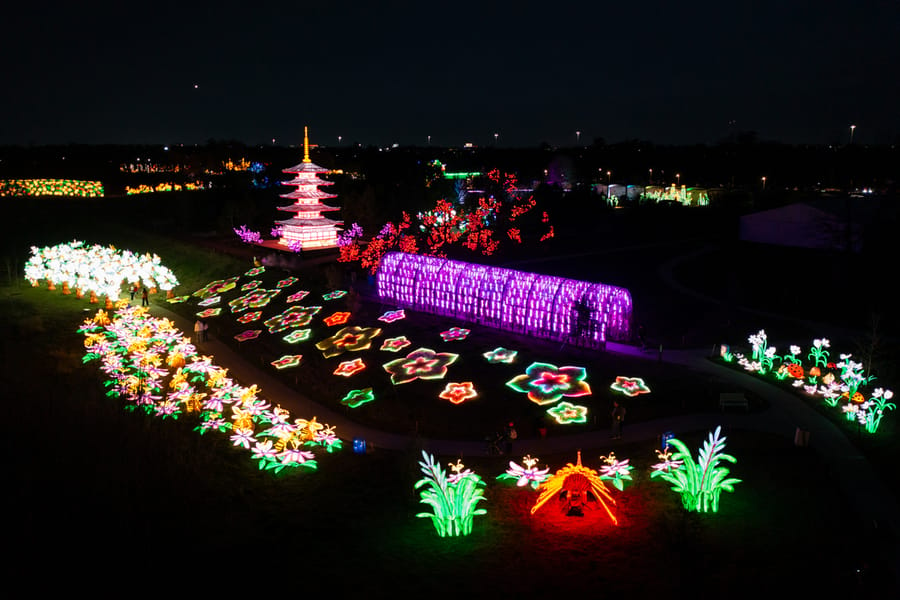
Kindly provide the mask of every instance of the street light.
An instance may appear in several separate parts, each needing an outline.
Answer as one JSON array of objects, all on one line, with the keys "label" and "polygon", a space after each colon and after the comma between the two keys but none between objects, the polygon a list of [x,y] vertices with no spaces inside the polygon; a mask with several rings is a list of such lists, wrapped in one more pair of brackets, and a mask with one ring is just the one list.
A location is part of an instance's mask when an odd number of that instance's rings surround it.
[{"label": "street light", "polygon": [[431,135],[428,135],[427,138],[427,144],[430,145],[431,139]]},{"label": "street light", "polygon": [[608,187],[611,183],[611,171],[608,170],[607,172],[608,180]]},{"label": "street light", "polygon": [[652,178],[653,170],[651,167],[649,170],[649,178],[648,183],[652,185]]},{"label": "street light", "polygon": [[499,133],[494,133],[493,136],[494,134],[495,145],[496,145],[499,135]]},{"label": "street light", "polygon": [[678,173],[676,173],[677,186],[680,187],[680,174]]},{"label": "street light", "polygon": [[580,142],[580,136],[581,132],[580,131],[576,131],[576,144],[579,144]]},{"label": "street light", "polygon": [[337,136],[338,142],[339,146],[340,145],[342,138],[343,137],[339,135]]},{"label": "street light", "polygon": [[852,145],[853,141],[853,137],[856,126],[857,125],[850,125],[850,134],[849,145]]},{"label": "street light", "polygon": [[764,193],[766,185],[766,180],[767,180],[766,176],[762,176],[761,178],[762,184],[762,190]]}]

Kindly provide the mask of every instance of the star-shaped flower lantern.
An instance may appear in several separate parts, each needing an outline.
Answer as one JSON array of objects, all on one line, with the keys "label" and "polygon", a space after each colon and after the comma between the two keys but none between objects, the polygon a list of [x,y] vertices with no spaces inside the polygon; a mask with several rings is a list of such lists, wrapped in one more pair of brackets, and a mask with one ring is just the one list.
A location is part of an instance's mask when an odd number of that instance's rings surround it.
[{"label": "star-shaped flower lantern", "polygon": [[398,337],[385,339],[380,349],[383,351],[396,352],[412,344],[405,336],[400,336]]},{"label": "star-shaped flower lantern", "polygon": [[235,320],[238,322],[244,324],[246,324],[259,319],[262,315],[262,311],[253,311],[243,314]]},{"label": "star-shaped flower lantern", "polygon": [[250,269],[244,275],[248,277],[252,277],[260,274],[264,272],[265,271],[265,267],[264,266],[261,266]]},{"label": "star-shaped flower lantern", "polygon": [[299,280],[296,276],[291,276],[279,281],[275,287],[280,289],[292,285]]},{"label": "star-shaped flower lantern", "polygon": [[279,370],[287,368],[295,367],[299,365],[303,355],[284,355],[279,359],[270,363]]},{"label": "star-shaped flower lantern", "polygon": [[292,306],[281,313],[263,322],[268,328],[270,333],[277,333],[288,329],[306,326],[311,322],[313,316],[319,312],[322,307],[316,306],[309,307],[301,306]]},{"label": "star-shaped flower lantern", "polygon": [[364,370],[366,367],[361,358],[357,358],[353,360],[341,362],[333,373],[333,374],[342,376],[349,377],[360,371]]},{"label": "star-shaped flower lantern", "polygon": [[439,398],[448,400],[454,404],[461,404],[466,400],[474,398],[478,395],[473,386],[473,382],[465,382],[461,383],[448,383],[439,395]]},{"label": "star-shaped flower lantern", "polygon": [[316,348],[322,351],[325,358],[330,358],[341,354],[347,351],[359,351],[367,349],[371,346],[373,338],[381,334],[381,328],[365,328],[357,326],[349,326],[343,328],[333,335],[320,341],[316,344]]},{"label": "star-shaped flower lantern", "polygon": [[491,351],[484,353],[483,355],[488,362],[493,364],[502,363],[510,364],[514,362],[517,355],[517,351],[508,349],[501,347],[499,347]]},{"label": "star-shaped flower lantern", "polygon": [[244,295],[229,302],[229,306],[234,313],[241,312],[254,308],[261,308],[267,305],[281,290],[276,289],[272,290],[260,289],[255,289]]},{"label": "star-shaped flower lantern", "polygon": [[212,306],[220,303],[222,296],[216,295],[215,296],[211,296],[205,299],[198,302],[198,306],[205,307]]},{"label": "star-shaped flower lantern", "polygon": [[387,323],[392,323],[398,320],[405,319],[406,317],[404,309],[397,309],[399,310],[387,311],[382,315],[377,320]]},{"label": "star-shaped flower lantern", "polygon": [[546,411],[549,415],[555,419],[557,423],[561,425],[586,423],[587,419],[588,407],[577,405],[564,401]]},{"label": "star-shaped flower lantern", "polygon": [[182,296],[174,296],[170,298],[167,298],[167,302],[174,304],[183,303],[190,299],[190,295],[184,295]]},{"label": "star-shaped flower lantern", "polygon": [[310,292],[304,290],[300,290],[288,296],[286,300],[287,303],[291,303],[303,300]]},{"label": "star-shaped flower lantern", "polygon": [[356,408],[364,404],[375,400],[375,396],[372,387],[352,390],[341,400],[341,404],[342,404],[351,408]]},{"label": "star-shaped flower lantern", "polygon": [[217,316],[221,313],[222,309],[220,308],[208,308],[195,314],[201,318],[207,318]]},{"label": "star-shaped flower lantern", "polygon": [[346,295],[349,292],[342,290],[336,290],[322,295],[323,300],[327,301],[329,300],[338,299]]},{"label": "star-shaped flower lantern", "polygon": [[609,387],[613,390],[622,393],[630,397],[636,396],[640,394],[649,393],[651,391],[642,379],[638,377],[627,377],[617,376],[615,380]]},{"label": "star-shaped flower lantern", "polygon": [[384,364],[383,368],[391,375],[391,382],[396,385],[410,382],[416,379],[440,379],[446,376],[449,365],[456,361],[459,355],[450,353],[439,353],[427,348],[420,348],[408,354],[405,358],[397,359]]},{"label": "star-shaped flower lantern", "polygon": [[563,397],[577,397],[591,394],[591,389],[585,379],[587,375],[585,368],[572,366],[557,367],[551,364],[535,362],[528,367],[525,374],[517,376],[505,384],[511,388],[519,392],[527,394],[529,400],[539,405],[544,405],[556,402]]},{"label": "star-shaped flower lantern", "polygon": [[351,315],[351,312],[336,312],[323,320],[327,326],[332,326],[340,324],[345,324]]},{"label": "star-shaped flower lantern", "polygon": [[466,339],[470,332],[470,330],[468,329],[457,327],[452,327],[450,329],[440,333],[441,336],[444,341],[458,341]]},{"label": "star-shaped flower lantern", "polygon": [[234,339],[240,342],[251,340],[256,338],[263,332],[260,330],[247,330],[234,336]]},{"label": "star-shaped flower lantern", "polygon": [[235,288],[239,277],[235,276],[227,279],[213,281],[202,288],[194,292],[192,295],[203,299],[229,291]]},{"label": "star-shaped flower lantern", "polygon": [[308,340],[311,333],[311,329],[305,328],[307,329],[296,329],[282,338],[286,342],[292,344]]}]

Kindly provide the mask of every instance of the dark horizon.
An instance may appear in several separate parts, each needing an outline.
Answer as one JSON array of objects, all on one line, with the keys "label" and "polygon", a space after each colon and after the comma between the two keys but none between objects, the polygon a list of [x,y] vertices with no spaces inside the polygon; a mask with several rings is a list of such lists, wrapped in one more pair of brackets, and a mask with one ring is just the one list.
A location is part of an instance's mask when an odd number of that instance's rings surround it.
[{"label": "dark horizon", "polygon": [[896,3],[874,2],[849,5],[831,0],[804,7],[772,0],[727,4],[702,1],[689,6],[651,0],[639,5],[549,5],[523,1],[508,9],[461,1],[447,8],[417,3],[382,6],[348,2],[323,5],[275,5],[157,3],[152,6],[103,2],[46,7],[21,2],[7,8],[0,51],[9,58],[0,110],[5,116],[0,145],[96,144],[195,145],[211,139],[239,140],[248,145],[299,145],[306,125],[313,143],[329,146],[427,146],[456,147],[469,142],[480,147],[529,148],[545,143],[558,147],[643,140],[662,145],[714,144],[740,132],[756,132],[759,139],[801,145],[882,144],[900,141],[897,24],[900,18]]}]

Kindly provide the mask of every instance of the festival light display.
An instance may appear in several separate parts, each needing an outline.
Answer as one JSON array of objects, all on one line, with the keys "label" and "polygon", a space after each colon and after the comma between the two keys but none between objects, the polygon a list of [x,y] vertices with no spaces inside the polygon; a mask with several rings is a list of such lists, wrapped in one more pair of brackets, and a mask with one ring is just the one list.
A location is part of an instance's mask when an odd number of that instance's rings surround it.
[{"label": "festival light display", "polygon": [[450,329],[440,333],[440,335],[444,341],[458,341],[466,339],[470,333],[471,330],[457,327],[452,327]]},{"label": "festival light display", "polygon": [[718,512],[721,491],[734,492],[734,484],[741,482],[740,478],[728,478],[729,469],[718,465],[723,461],[737,463],[736,458],[723,452],[727,438],[721,435],[720,425],[710,434],[698,453],[698,461],[694,462],[691,452],[684,443],[676,438],[672,438],[667,442],[675,449],[674,453],[656,451],[663,461],[652,467],[651,478],[660,478],[672,484],[672,490],[680,494],[683,506],[689,512]]},{"label": "festival light display", "polygon": [[221,300],[221,296],[212,296],[205,299],[199,302],[198,301],[198,306],[205,307],[211,306],[217,304],[219,304]]},{"label": "festival light display", "polygon": [[621,460],[617,459],[614,452],[610,452],[609,456],[599,456],[603,464],[600,469],[600,475],[601,479],[611,481],[614,486],[620,491],[624,490],[625,483],[632,480],[631,472],[635,468],[629,464],[629,459]]},{"label": "festival light display", "polygon": [[599,347],[607,340],[629,340],[632,305],[630,293],[624,288],[462,262],[448,259],[397,252],[384,254],[377,275],[377,290],[382,301],[408,308],[478,323],[529,335],[564,341],[575,339],[588,346]]},{"label": "festival light display", "polygon": [[538,489],[541,484],[549,478],[549,467],[542,469],[538,468],[539,459],[536,457],[532,458],[529,454],[522,459],[523,466],[513,461],[509,461],[509,467],[507,471],[497,477],[498,480],[504,480],[511,479],[515,480],[518,487],[530,486],[534,489]]},{"label": "festival light display", "polygon": [[559,425],[578,424],[582,424],[587,422],[587,418],[588,408],[583,406],[573,404],[564,401],[546,411]]},{"label": "festival light display", "polygon": [[127,250],[118,250],[113,246],[92,245],[87,247],[84,242],[76,240],[68,243],[39,248],[31,246],[31,255],[24,265],[24,277],[35,287],[40,280],[46,280],[50,288],[62,284],[64,293],[70,288],[77,289],[81,293],[88,292],[94,295],[101,295],[113,300],[118,298],[122,285],[126,284],[130,286],[141,285],[149,289],[158,288],[169,292],[179,283],[173,272],[163,265],[158,255],[145,254],[140,255]]},{"label": "festival light display", "polygon": [[408,383],[417,379],[430,380],[444,378],[448,371],[448,366],[457,360],[458,355],[450,353],[439,353],[427,348],[419,348],[402,358],[391,361],[382,365],[384,369],[391,375],[391,382],[395,385]]},{"label": "festival light display", "polygon": [[337,299],[344,297],[348,292],[344,290],[335,290],[328,293],[323,294],[322,298],[326,301],[330,300]]},{"label": "festival light display", "polygon": [[288,296],[286,300],[287,303],[291,303],[303,300],[310,292],[303,290],[297,292]]},{"label": "festival light display", "polygon": [[322,319],[324,323],[329,326],[344,324],[350,319],[351,313],[349,312],[336,312],[331,315]]},{"label": "festival light display", "polygon": [[484,353],[483,355],[488,362],[494,364],[499,363],[510,364],[514,362],[517,355],[517,351],[508,349],[501,347],[499,347],[491,351]]},{"label": "festival light display", "polygon": [[254,339],[258,338],[262,331],[260,330],[246,330],[234,336],[234,339],[240,342],[248,341]]},{"label": "festival light display", "polygon": [[615,380],[609,387],[613,390],[622,393],[630,397],[636,396],[640,394],[647,394],[651,391],[642,379],[638,377],[629,377],[617,376]]},{"label": "festival light display", "polygon": [[282,369],[295,367],[299,365],[303,355],[285,355],[275,361],[272,361],[271,364],[280,370]]},{"label": "festival light display", "polygon": [[360,357],[352,360],[341,362],[332,374],[336,375],[349,377],[365,369],[366,366]]},{"label": "festival light display", "polygon": [[289,468],[317,469],[316,449],[331,453],[343,448],[332,427],[312,419],[291,418],[290,413],[279,406],[274,407],[260,398],[257,386],[242,387],[227,376],[227,370],[212,363],[212,356],[199,356],[194,345],[169,320],[152,317],[146,308],[120,304],[113,319],[105,315],[86,320],[79,331],[85,335],[85,362],[99,360],[101,369],[109,379],[107,396],[121,398],[129,410],[140,410],[163,419],[176,419],[185,414],[198,423],[193,429],[202,435],[216,432],[228,435],[232,445],[250,451],[261,469],[279,471]]},{"label": "festival light display", "polygon": [[318,306],[294,306],[287,309],[281,313],[263,322],[268,328],[270,333],[278,333],[291,328],[303,327],[311,322],[313,316],[322,309]]},{"label": "festival light display", "polygon": [[375,400],[375,396],[372,387],[367,388],[351,390],[341,401],[341,404],[350,408],[356,408],[362,405]]},{"label": "festival light display", "polygon": [[242,324],[246,324],[258,320],[262,315],[262,311],[252,311],[244,314],[237,318],[236,321]]},{"label": "festival light display", "polygon": [[311,333],[311,329],[297,329],[282,338],[282,340],[290,344],[294,344],[299,342],[309,340]]},{"label": "festival light display", "polygon": [[896,405],[890,401],[893,396],[893,391],[880,387],[867,393],[863,391],[876,377],[872,375],[866,375],[863,364],[852,359],[852,354],[840,354],[840,362],[829,362],[830,341],[824,338],[814,339],[806,358],[812,362],[807,368],[802,364],[802,349],[798,346],[791,345],[787,354],[779,355],[775,347],[769,345],[765,329],[747,337],[751,347],[751,357],[737,351],[724,353],[721,358],[728,363],[734,362],[745,370],[761,376],[771,376],[780,381],[789,381],[792,386],[811,396],[820,396],[827,406],[840,409],[848,421],[857,421],[867,433],[873,434],[877,432],[886,413],[896,409]]},{"label": "festival light display", "polygon": [[286,220],[276,222],[276,226],[280,226],[282,234],[277,243],[295,251],[312,249],[335,248],[338,244],[338,230],[342,222],[322,217],[321,213],[325,211],[335,211],[341,209],[323,204],[321,200],[335,198],[336,195],[320,190],[320,186],[333,185],[333,182],[321,179],[318,175],[330,171],[311,162],[309,155],[308,129],[304,126],[304,157],[300,164],[283,170],[284,173],[294,174],[294,178],[281,184],[295,187],[294,191],[280,196],[293,201],[292,205],[276,207],[278,210],[293,213],[292,217]]},{"label": "festival light display", "polygon": [[248,277],[253,277],[261,274],[265,272],[265,266],[257,266],[247,271],[244,275]]},{"label": "festival light display", "polygon": [[381,315],[377,320],[387,323],[392,323],[398,320],[405,319],[406,317],[405,312],[402,308],[398,310],[388,311]]},{"label": "festival light display", "polygon": [[185,295],[181,296],[174,296],[167,298],[167,302],[174,304],[183,303],[189,300],[191,296]]},{"label": "festival light display", "polygon": [[276,283],[276,288],[280,289],[283,288],[288,287],[300,280],[296,276],[291,276],[282,280]]},{"label": "festival light display", "polygon": [[398,337],[385,339],[380,349],[380,350],[392,352],[396,352],[412,344],[405,336],[400,336]]},{"label": "festival light display", "polygon": [[146,184],[140,184],[136,186],[125,185],[125,195],[135,195],[160,192],[189,191],[203,190],[207,186],[202,182],[186,182],[182,183],[166,182],[161,182],[153,186]]},{"label": "festival light display", "polygon": [[454,404],[460,404],[467,400],[477,397],[478,395],[474,388],[473,382],[463,382],[461,383],[447,383],[443,391],[439,394],[439,398],[447,400]]},{"label": "festival light display", "polygon": [[202,288],[194,292],[192,296],[204,299],[227,292],[235,288],[238,280],[239,280],[239,275],[222,280],[218,280],[211,282]]},{"label": "festival light display", "polygon": [[63,179],[13,179],[9,180],[0,180],[0,197],[23,196],[55,196],[78,197],[104,197],[104,189],[101,181],[87,181]]},{"label": "festival light display", "polygon": [[204,310],[196,313],[196,316],[200,318],[206,318],[215,317],[220,315],[222,310],[221,308],[208,308]]},{"label": "festival light display", "polygon": [[577,451],[577,464],[569,463],[543,482],[539,487],[540,495],[535,504],[530,510],[533,515],[552,498],[556,498],[563,512],[568,515],[583,515],[583,508],[593,508],[592,499],[603,508],[613,524],[617,524],[617,518],[608,505],[615,505],[615,502],[598,473],[594,470],[583,466],[581,459],[581,452]]},{"label": "festival light display", "polygon": [[246,283],[241,286],[241,291],[245,292],[256,289],[260,286],[262,282],[258,280],[254,280]]},{"label": "festival light display", "polygon": [[417,517],[430,519],[440,537],[450,537],[465,536],[471,533],[474,516],[487,514],[485,509],[476,508],[477,503],[485,499],[483,489],[485,482],[460,462],[450,463],[451,475],[449,476],[430,454],[423,450],[422,454],[423,458],[419,463],[424,477],[415,483],[414,489],[419,490],[421,503],[431,507],[432,512],[417,513]]},{"label": "festival light display", "polygon": [[529,400],[539,405],[544,405],[557,402],[563,397],[578,397],[592,394],[590,387],[585,380],[587,376],[586,370],[582,367],[568,366],[560,367],[547,363],[534,362],[528,367],[525,374],[519,375],[508,381],[506,385],[518,392],[527,394]]},{"label": "festival light display", "polygon": [[330,358],[344,353],[350,351],[361,351],[369,348],[372,343],[372,339],[381,334],[381,329],[377,328],[365,328],[357,326],[350,326],[343,328],[331,336],[320,341],[316,344],[316,348],[320,350],[325,358]]},{"label": "festival light display", "polygon": [[244,295],[232,300],[228,303],[230,308],[233,313],[243,312],[252,308],[262,308],[269,304],[271,301],[281,290],[275,289],[271,290],[261,289],[257,289],[251,291]]}]

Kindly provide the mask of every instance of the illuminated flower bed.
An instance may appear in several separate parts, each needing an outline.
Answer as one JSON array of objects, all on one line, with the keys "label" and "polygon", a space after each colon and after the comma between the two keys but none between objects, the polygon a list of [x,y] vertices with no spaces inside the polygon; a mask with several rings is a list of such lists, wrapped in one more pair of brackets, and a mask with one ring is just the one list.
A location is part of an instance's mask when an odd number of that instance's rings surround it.
[{"label": "illuminated flower bed", "polygon": [[342,441],[335,435],[334,428],[311,419],[291,419],[289,412],[260,398],[256,384],[245,388],[227,377],[227,370],[213,364],[212,357],[199,355],[194,345],[169,320],[152,317],[145,308],[121,303],[111,321],[105,313],[85,321],[79,331],[85,335],[85,363],[96,360],[107,377],[108,396],[122,398],[129,410],[139,409],[164,419],[184,416],[197,420],[195,430],[202,435],[212,432],[227,433],[232,444],[248,451],[262,469],[278,471],[288,468],[316,469],[317,465],[315,450],[333,452],[342,448]]},{"label": "illuminated flower bed", "polygon": [[321,307],[316,306],[310,307],[298,306],[294,306],[275,316],[263,322],[268,328],[270,333],[278,333],[288,329],[306,326],[311,322],[313,316],[319,312]]},{"label": "illuminated flower bed", "polygon": [[30,257],[24,267],[25,278],[35,287],[40,280],[47,280],[50,285],[62,284],[68,287],[105,296],[113,300],[118,298],[122,285],[126,283],[130,286],[141,285],[149,289],[157,288],[169,292],[179,283],[173,272],[163,265],[159,256],[147,254],[139,255],[128,250],[118,250],[112,246],[95,245],[88,247],[81,241],[74,241],[69,243],[43,248],[32,247]]},{"label": "illuminated flower bed", "polygon": [[317,343],[316,348],[320,350],[325,358],[337,356],[345,352],[366,350],[371,346],[373,338],[381,334],[381,329],[377,328],[364,328],[356,326],[352,326],[343,328],[333,335]]},{"label": "illuminated flower bed", "polygon": [[792,387],[812,397],[820,397],[828,407],[840,409],[848,421],[856,421],[868,434],[876,433],[885,414],[897,408],[891,401],[894,393],[889,389],[878,387],[867,390],[876,377],[867,374],[862,363],[854,361],[851,354],[839,354],[839,361],[830,360],[830,341],[826,339],[815,339],[805,356],[800,346],[790,345],[786,354],[779,354],[777,348],[768,344],[768,337],[764,329],[748,337],[751,349],[750,356],[737,352],[732,352],[728,346],[722,346],[719,357],[727,363],[734,363],[749,372],[781,382],[789,382]]}]

